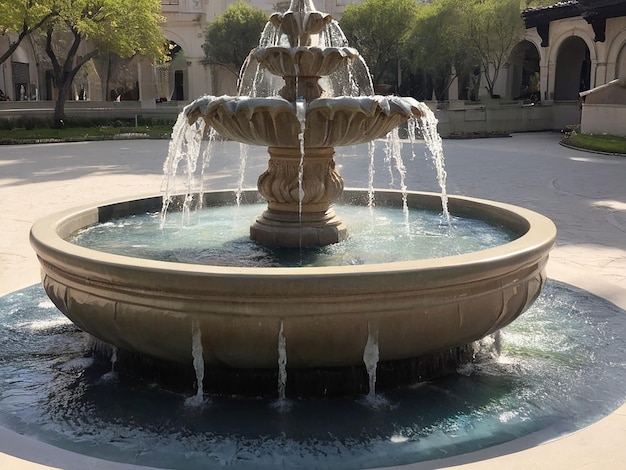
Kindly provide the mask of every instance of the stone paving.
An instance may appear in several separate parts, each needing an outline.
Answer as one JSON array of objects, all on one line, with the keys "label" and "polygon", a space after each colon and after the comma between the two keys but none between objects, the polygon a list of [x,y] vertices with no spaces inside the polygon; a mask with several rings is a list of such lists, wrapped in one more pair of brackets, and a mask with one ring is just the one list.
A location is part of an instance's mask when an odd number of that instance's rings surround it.
[{"label": "stone paving", "polygon": [[[556,223],[559,233],[548,268],[548,276],[578,286],[604,297],[626,310],[626,158],[594,154],[565,148],[559,145],[560,135],[551,133],[528,133],[506,138],[444,141],[449,193],[497,200],[523,206],[545,214]],[[35,220],[57,210],[124,197],[159,193],[162,167],[167,150],[167,142],[138,140],[0,147],[0,220],[3,226],[0,241],[0,296],[39,282],[39,267],[28,241],[28,230]],[[583,430],[546,443],[537,435],[475,453],[429,463],[412,465],[407,468],[520,469],[593,469],[626,468],[626,406],[622,406],[609,416]],[[139,468],[84,457],[48,446],[0,427],[0,469],[62,468],[66,470]],[[236,187],[239,149],[238,144],[226,143],[218,149],[210,167],[210,187],[216,189]],[[337,163],[348,187],[363,187],[368,180],[367,147],[337,148]],[[409,189],[436,191],[435,172],[421,147],[411,156],[410,146],[405,145],[406,183]],[[264,149],[251,148],[244,183],[246,187],[255,187],[257,175],[265,169],[267,157]],[[390,173],[380,158],[375,172],[375,186],[385,188],[390,186]],[[396,173],[391,186],[398,188],[402,181]],[[379,144],[378,153],[383,154],[384,146]]]}]

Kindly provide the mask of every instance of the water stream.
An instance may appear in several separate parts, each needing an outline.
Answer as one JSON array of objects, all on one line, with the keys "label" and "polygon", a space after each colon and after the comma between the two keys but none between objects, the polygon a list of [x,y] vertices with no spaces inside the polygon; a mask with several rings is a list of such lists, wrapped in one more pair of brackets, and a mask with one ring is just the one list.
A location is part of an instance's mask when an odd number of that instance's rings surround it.
[{"label": "water stream", "polygon": [[284,401],[286,398],[287,370],[287,360],[286,339],[284,333],[284,326],[281,320],[278,338],[278,394],[279,400]]},{"label": "water stream", "polygon": [[202,333],[198,319],[192,322],[192,329],[191,333],[192,337],[192,349],[191,353],[193,360],[193,365],[196,377],[196,394],[185,401],[186,405],[196,407],[205,404],[204,389],[204,378],[205,368],[203,356],[202,337]]},{"label": "water stream", "polygon": [[363,361],[365,365],[369,380],[369,388],[368,397],[373,398],[376,394],[376,371],[379,359],[378,336],[378,328],[373,329],[371,323],[368,321],[368,338],[364,350],[363,357]]}]

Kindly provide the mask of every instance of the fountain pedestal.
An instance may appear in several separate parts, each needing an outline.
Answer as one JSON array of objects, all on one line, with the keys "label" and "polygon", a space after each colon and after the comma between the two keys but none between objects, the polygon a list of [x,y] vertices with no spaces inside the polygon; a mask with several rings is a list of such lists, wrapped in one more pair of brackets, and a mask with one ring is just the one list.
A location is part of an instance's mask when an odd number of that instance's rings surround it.
[{"label": "fountain pedestal", "polygon": [[268,208],[250,228],[250,235],[253,240],[266,245],[288,247],[313,246],[323,246],[344,240],[347,236],[347,228],[331,207],[332,202],[343,192],[343,179],[335,169],[334,148],[305,148],[302,154],[299,148],[269,147],[270,157],[267,170],[259,177],[257,184],[259,192],[268,202]]}]

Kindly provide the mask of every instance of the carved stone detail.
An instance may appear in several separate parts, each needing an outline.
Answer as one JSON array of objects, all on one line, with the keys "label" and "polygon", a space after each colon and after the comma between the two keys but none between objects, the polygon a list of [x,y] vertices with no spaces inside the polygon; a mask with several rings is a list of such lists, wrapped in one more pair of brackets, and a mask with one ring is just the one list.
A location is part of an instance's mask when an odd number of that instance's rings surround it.
[{"label": "carved stone detail", "polygon": [[[326,211],[330,205],[341,193],[343,189],[343,179],[335,169],[334,154],[334,148],[306,149],[303,159],[298,149],[269,147],[270,158],[268,168],[258,179],[257,185],[259,192],[267,201],[270,209],[286,212],[294,212],[296,218],[299,212],[315,212]],[[299,180],[302,163],[302,181]]]}]

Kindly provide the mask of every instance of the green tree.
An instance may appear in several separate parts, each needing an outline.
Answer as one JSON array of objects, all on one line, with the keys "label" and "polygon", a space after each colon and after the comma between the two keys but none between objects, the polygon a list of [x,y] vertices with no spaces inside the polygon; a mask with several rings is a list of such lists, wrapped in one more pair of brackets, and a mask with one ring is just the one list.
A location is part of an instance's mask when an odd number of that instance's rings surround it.
[{"label": "green tree", "polygon": [[479,71],[483,72],[488,92],[493,96],[495,86],[502,67],[509,61],[511,52],[523,37],[524,28],[521,16],[521,9],[540,3],[532,0],[432,0],[432,2],[421,5],[408,42],[409,55],[413,60],[413,71],[419,70],[431,77],[435,85],[437,97],[441,98],[452,82],[455,75],[467,75],[475,70],[478,77]]},{"label": "green tree", "polygon": [[478,62],[469,54],[466,45],[466,39],[463,34],[464,20],[462,6],[468,0],[435,0],[431,3],[421,5],[407,43],[408,56],[411,57],[410,66],[413,73],[424,73],[432,78],[437,99],[442,99],[455,77],[471,68],[475,67]]},{"label": "green tree", "polygon": [[0,64],[6,61],[17,49],[22,41],[29,35],[43,26],[47,21],[56,16],[57,12],[53,4],[54,0],[0,0],[0,34],[13,33],[17,35],[16,41],[12,42],[7,50],[0,55]]},{"label": "green tree", "polygon": [[501,69],[507,62],[514,47],[524,37],[524,26],[520,14],[520,0],[469,0],[464,3],[464,13],[466,20],[466,28],[465,32],[468,49],[473,56],[479,61],[487,83],[486,87],[490,95],[493,96],[496,83]]},{"label": "green tree", "polygon": [[65,115],[65,102],[70,98],[72,81],[83,65],[93,58],[106,52],[112,52],[123,58],[138,54],[156,60],[164,57],[166,41],[159,26],[163,19],[160,13],[162,3],[158,0],[57,0],[58,14],[48,22],[45,37],[45,50],[52,63],[54,83],[58,93],[54,114],[54,126],[60,126]]},{"label": "green tree", "polygon": [[220,66],[225,68],[237,76],[250,51],[258,45],[259,39],[268,20],[266,13],[243,2],[239,2],[228,7],[224,13],[216,18],[214,22],[207,26],[203,48],[205,52],[207,64]]},{"label": "green tree", "polygon": [[102,93],[101,100],[108,101],[116,99],[111,94],[112,89],[128,89],[135,85],[135,78],[133,72],[130,70],[132,66],[136,70],[136,56],[128,58],[122,58],[112,52],[107,52],[97,56],[92,61],[102,86]]},{"label": "green tree", "polygon": [[351,4],[347,6],[340,21],[340,25],[350,44],[358,50],[368,64],[372,78],[374,84],[397,80],[398,63],[405,54],[405,47],[417,15],[418,6],[414,0],[366,0],[361,4]]}]

